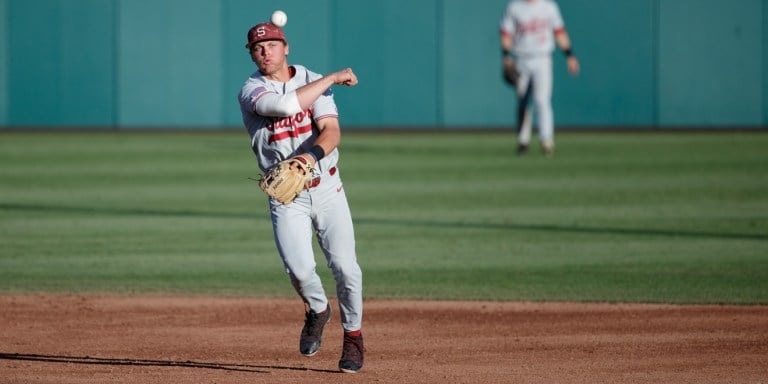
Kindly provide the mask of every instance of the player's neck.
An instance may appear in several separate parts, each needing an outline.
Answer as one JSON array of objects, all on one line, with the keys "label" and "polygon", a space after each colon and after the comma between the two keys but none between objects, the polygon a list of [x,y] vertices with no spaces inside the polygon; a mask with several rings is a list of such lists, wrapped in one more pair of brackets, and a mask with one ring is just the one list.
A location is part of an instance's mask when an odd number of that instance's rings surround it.
[{"label": "player's neck", "polygon": [[288,82],[295,75],[296,71],[294,67],[286,65],[286,66],[275,72],[271,74],[265,75],[264,77],[272,81],[279,82]]}]

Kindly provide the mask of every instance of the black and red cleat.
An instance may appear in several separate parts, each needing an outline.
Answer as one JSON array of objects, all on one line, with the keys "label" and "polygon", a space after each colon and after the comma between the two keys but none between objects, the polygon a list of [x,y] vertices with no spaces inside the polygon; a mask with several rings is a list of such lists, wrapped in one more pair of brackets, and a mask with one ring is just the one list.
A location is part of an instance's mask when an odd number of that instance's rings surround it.
[{"label": "black and red cleat", "polygon": [[324,312],[318,313],[311,311],[305,313],[305,323],[300,336],[300,350],[301,354],[308,357],[316,354],[320,347],[322,342],[322,336],[325,325],[331,320],[331,312],[330,303]]},{"label": "black and red cleat", "polygon": [[346,332],[345,331],[344,338],[342,355],[339,364],[339,368],[342,372],[349,373],[357,373],[362,368],[364,361],[364,353],[365,351],[362,333],[358,332],[356,336]]}]

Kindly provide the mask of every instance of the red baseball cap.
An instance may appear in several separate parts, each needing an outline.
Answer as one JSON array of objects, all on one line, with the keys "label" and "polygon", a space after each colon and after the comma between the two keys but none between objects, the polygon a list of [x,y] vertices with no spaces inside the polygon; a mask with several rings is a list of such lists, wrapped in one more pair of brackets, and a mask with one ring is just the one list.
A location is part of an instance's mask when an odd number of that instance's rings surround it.
[{"label": "red baseball cap", "polygon": [[270,22],[264,22],[252,27],[248,32],[246,48],[250,48],[252,44],[268,40],[280,40],[284,42],[287,41],[283,30]]}]

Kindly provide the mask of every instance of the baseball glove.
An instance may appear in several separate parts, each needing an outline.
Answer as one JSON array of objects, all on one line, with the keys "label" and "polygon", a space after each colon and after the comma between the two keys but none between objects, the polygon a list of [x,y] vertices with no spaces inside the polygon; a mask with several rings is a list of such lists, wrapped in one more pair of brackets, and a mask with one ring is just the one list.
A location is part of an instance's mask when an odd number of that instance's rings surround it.
[{"label": "baseball glove", "polygon": [[306,186],[311,179],[312,169],[305,158],[300,156],[288,159],[278,163],[259,179],[259,186],[266,194],[285,205],[290,204]]},{"label": "baseball glove", "polygon": [[514,87],[516,86],[520,75],[518,71],[514,62],[510,64],[506,63],[503,66],[503,77],[506,83]]}]

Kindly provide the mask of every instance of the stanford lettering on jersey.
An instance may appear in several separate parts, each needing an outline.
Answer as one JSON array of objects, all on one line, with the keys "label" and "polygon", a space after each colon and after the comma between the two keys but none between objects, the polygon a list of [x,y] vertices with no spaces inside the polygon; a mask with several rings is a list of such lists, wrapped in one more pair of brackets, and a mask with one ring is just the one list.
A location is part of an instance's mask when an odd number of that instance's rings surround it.
[{"label": "stanford lettering on jersey", "polygon": [[534,19],[524,22],[519,22],[516,29],[517,33],[524,34],[533,34],[538,33],[547,32],[549,28],[549,22],[545,19]]},{"label": "stanford lettering on jersey", "polygon": [[271,143],[290,138],[296,138],[307,133],[311,133],[313,127],[312,123],[313,109],[308,109],[293,116],[274,120],[265,127],[272,133],[269,137],[268,141]]}]

